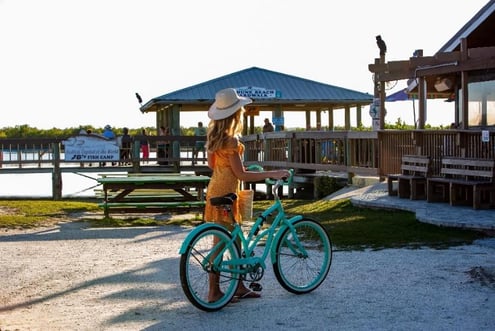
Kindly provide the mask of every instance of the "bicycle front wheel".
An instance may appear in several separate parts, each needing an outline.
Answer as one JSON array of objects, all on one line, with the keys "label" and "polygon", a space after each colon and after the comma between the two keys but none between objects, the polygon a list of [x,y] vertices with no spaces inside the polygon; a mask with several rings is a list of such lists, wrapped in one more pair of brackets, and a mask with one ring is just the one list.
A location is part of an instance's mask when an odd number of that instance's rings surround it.
[{"label": "bicycle front wheel", "polygon": [[[240,266],[233,263],[229,265],[229,261],[234,261],[238,259],[240,255],[238,246],[232,240],[232,236],[226,229],[216,228],[206,228],[195,236],[192,240],[186,251],[181,255],[180,264],[180,277],[182,288],[186,296],[191,303],[198,308],[205,311],[215,311],[221,309],[230,302],[234,295],[239,283],[239,272]],[[218,286],[220,291],[213,300],[210,292],[214,288],[218,289]]]},{"label": "bicycle front wheel", "polygon": [[332,260],[332,245],[331,240],[325,229],[316,221],[308,218],[304,218],[293,223],[294,230],[286,228],[276,243],[276,260],[273,264],[274,273],[281,286],[288,291],[297,294],[301,294],[310,292],[317,288],[325,279],[329,271]]}]

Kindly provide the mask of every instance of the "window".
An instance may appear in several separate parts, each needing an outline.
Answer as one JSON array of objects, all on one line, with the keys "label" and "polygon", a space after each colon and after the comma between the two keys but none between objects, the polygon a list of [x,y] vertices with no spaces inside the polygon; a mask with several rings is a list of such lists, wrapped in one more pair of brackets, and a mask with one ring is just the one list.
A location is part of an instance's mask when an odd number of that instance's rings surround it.
[{"label": "window", "polygon": [[476,82],[468,84],[469,91],[468,89],[469,100],[468,104],[469,110],[469,126],[495,126],[495,82],[493,79],[492,81]]}]

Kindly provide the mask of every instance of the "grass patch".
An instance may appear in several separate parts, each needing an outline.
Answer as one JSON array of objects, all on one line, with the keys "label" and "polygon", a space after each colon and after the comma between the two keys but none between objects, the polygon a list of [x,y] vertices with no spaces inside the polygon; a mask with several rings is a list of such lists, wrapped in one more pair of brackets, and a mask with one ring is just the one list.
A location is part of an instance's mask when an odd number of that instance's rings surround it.
[{"label": "grass patch", "polygon": [[[416,221],[414,214],[410,212],[356,207],[351,204],[349,199],[332,201],[322,200],[315,201],[301,200],[284,200],[284,206],[288,215],[301,214],[319,221],[330,233],[333,243],[337,249],[346,250],[395,248],[399,247],[418,248],[423,246],[441,248],[471,243],[475,240],[486,237],[483,233],[471,230],[441,227]],[[69,201],[35,200],[0,200],[0,228],[27,228],[51,224],[70,220],[74,213],[91,212],[102,212],[97,203]],[[197,225],[200,221],[200,214],[191,214],[185,217],[180,215],[170,218],[161,218],[151,214],[145,217],[110,217],[106,218],[102,215],[83,219],[95,227],[163,226],[168,225]],[[254,201],[254,215],[271,206],[272,200]]]},{"label": "grass patch", "polygon": [[[323,200],[311,202],[299,200],[284,200],[284,207],[287,215],[294,215],[301,214],[317,220],[328,230],[334,245],[340,250],[378,249],[403,247],[414,248],[424,247],[443,248],[471,243],[476,240],[487,236],[478,231],[455,228],[442,227],[418,222],[415,218],[414,213],[404,211],[363,208],[353,206],[349,199],[331,201]],[[262,211],[270,205],[271,201],[256,201],[254,213]]]},{"label": "grass patch", "polygon": [[94,203],[71,201],[34,200],[0,200],[0,228],[31,228],[40,226],[53,224],[59,222],[63,219],[66,220],[76,213],[100,211],[99,207]]}]

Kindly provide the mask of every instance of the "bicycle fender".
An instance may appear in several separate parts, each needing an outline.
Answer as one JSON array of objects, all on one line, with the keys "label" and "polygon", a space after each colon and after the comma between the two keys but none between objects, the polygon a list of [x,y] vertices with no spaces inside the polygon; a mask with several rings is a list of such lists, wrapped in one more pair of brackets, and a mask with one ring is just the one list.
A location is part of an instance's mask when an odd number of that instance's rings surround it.
[{"label": "bicycle fender", "polygon": [[226,228],[218,224],[212,223],[204,223],[192,230],[187,236],[184,240],[179,251],[179,254],[183,254],[186,250],[190,243],[197,234],[207,228],[219,228],[225,230],[226,230]]},{"label": "bicycle fender", "polygon": [[[280,228],[277,232],[277,233],[273,241],[273,243],[271,247],[271,251],[270,253],[272,264],[276,262],[276,247],[278,242],[284,231],[288,226],[285,224],[280,227]],[[286,222],[290,224],[294,223],[296,221],[300,220],[304,218],[302,215],[297,215],[287,220]]]}]

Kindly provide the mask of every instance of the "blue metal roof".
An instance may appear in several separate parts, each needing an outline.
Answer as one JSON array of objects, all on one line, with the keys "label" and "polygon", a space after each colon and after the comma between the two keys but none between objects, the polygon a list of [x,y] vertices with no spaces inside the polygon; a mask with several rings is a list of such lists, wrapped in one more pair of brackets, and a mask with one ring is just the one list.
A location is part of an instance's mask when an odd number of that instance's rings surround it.
[{"label": "blue metal roof", "polygon": [[258,99],[252,96],[254,103],[287,104],[301,103],[308,104],[334,104],[338,106],[347,105],[366,105],[372,102],[373,96],[369,94],[318,82],[260,68],[256,67],[252,67],[247,69],[236,72],[154,98],[141,107],[141,112],[156,111],[159,105],[182,104],[193,104],[197,105],[213,103],[216,92],[224,88],[232,87],[238,89],[245,89],[250,87],[276,91],[276,96],[272,98]]}]

